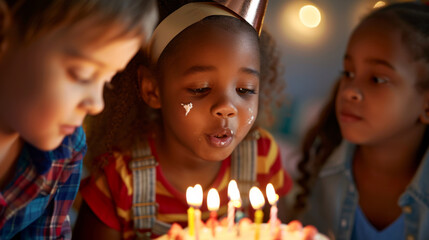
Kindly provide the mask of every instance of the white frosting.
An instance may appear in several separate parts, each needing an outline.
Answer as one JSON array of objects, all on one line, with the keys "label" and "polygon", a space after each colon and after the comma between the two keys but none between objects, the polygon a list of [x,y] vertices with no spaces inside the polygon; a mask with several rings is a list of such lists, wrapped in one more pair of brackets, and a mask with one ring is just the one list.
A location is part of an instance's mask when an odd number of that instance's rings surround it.
[{"label": "white frosting", "polygon": [[[214,237],[210,228],[205,227],[200,230],[199,240],[255,240],[255,224],[248,225],[244,224],[246,226],[241,226],[239,231],[241,235],[237,236],[237,230],[230,231],[225,227],[217,227],[215,231],[216,233]],[[286,224],[281,224],[282,239],[285,240],[302,240],[303,235],[302,231],[293,231],[291,232],[286,230]],[[260,229],[259,240],[270,240],[274,239],[270,232],[270,226],[267,224],[261,224]],[[330,240],[324,235],[318,233],[312,240]],[[187,228],[185,231],[185,236],[184,240],[195,240],[195,237],[189,236]],[[155,240],[169,240],[168,235],[161,236]]]},{"label": "white frosting", "polygon": [[248,108],[249,113],[250,111],[251,116],[248,120],[248,124],[251,125],[253,122],[255,118],[255,116],[253,114],[253,110],[250,108]]},{"label": "white frosting", "polygon": [[190,111],[193,107],[193,104],[191,103],[186,104],[182,103],[181,104],[185,110],[186,111],[185,116],[187,116]]}]

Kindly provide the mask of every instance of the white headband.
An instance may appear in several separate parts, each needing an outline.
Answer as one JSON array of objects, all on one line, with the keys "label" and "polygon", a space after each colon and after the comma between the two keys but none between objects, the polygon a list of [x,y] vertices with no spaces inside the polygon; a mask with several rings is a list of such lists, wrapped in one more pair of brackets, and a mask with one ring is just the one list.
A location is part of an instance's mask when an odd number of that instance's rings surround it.
[{"label": "white headband", "polygon": [[157,62],[162,52],[172,39],[185,29],[195,23],[209,16],[217,15],[230,16],[242,19],[224,7],[216,3],[210,2],[195,2],[193,3],[189,3],[185,5],[178,9],[168,16],[158,25],[154,31],[149,43],[148,48],[148,53],[153,63]]}]

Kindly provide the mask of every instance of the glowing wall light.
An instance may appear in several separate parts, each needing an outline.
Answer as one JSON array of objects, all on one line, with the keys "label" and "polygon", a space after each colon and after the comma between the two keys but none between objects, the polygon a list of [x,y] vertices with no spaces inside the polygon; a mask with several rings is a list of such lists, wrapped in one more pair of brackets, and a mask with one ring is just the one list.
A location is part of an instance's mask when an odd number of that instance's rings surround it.
[{"label": "glowing wall light", "polygon": [[[279,12],[279,27],[282,31],[284,37],[287,41],[291,41],[299,45],[316,47],[322,45],[329,35],[329,27],[328,29],[329,16],[325,17],[325,13],[322,8],[317,7],[313,2],[305,0],[300,0],[298,1],[281,1],[284,2]],[[311,18],[306,17],[307,10],[311,10],[309,16],[313,16],[313,22]],[[315,8],[317,9],[316,13],[311,13]],[[307,9],[307,5],[313,6]]]},{"label": "glowing wall light", "polygon": [[302,23],[303,24],[307,27],[310,28],[314,28],[318,26],[320,24],[321,20],[321,14],[318,8],[313,5],[306,5],[302,7],[299,12],[299,18]]}]

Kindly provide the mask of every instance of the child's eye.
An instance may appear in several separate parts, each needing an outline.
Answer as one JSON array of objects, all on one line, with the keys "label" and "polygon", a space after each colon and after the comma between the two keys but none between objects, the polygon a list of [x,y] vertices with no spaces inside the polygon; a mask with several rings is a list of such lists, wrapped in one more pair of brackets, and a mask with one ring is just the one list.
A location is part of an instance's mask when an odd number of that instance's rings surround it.
[{"label": "child's eye", "polygon": [[76,79],[76,81],[82,84],[89,84],[94,80],[90,79]]},{"label": "child's eye", "polygon": [[354,78],[355,76],[355,74],[354,73],[349,71],[344,70],[342,71],[341,72],[341,76],[348,78]]},{"label": "child's eye", "polygon": [[196,89],[189,88],[188,91],[189,91],[193,94],[198,95],[203,95],[209,92],[210,90],[210,88],[206,87],[202,88],[194,88]]},{"label": "child's eye", "polygon": [[251,89],[241,88],[237,88],[236,91],[241,94],[256,94],[256,91]]},{"label": "child's eye", "polygon": [[379,84],[387,83],[388,81],[388,79],[380,77],[373,76],[375,77],[371,77],[373,78],[371,79],[374,83]]},{"label": "child's eye", "polygon": [[75,68],[68,70],[68,73],[71,78],[75,81],[82,84],[87,84],[91,83],[94,79],[92,77],[93,74],[89,74],[82,70],[79,70]]}]

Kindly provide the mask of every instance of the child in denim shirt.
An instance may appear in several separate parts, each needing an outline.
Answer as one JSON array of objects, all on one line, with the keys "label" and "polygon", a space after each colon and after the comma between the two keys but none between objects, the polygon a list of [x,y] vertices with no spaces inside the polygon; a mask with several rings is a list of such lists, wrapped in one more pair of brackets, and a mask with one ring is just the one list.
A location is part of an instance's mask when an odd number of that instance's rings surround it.
[{"label": "child in denim shirt", "polygon": [[298,182],[302,190],[297,199],[296,210],[302,210],[299,215],[304,224],[313,224],[322,232],[338,239],[428,239],[429,205],[429,184],[426,177],[429,173],[429,29],[429,6],[417,3],[398,3],[376,10],[363,20],[354,31],[349,41],[344,58],[344,70],[331,98],[323,110],[316,125],[307,133],[303,146],[303,158],[299,164],[299,169],[303,173]]}]

